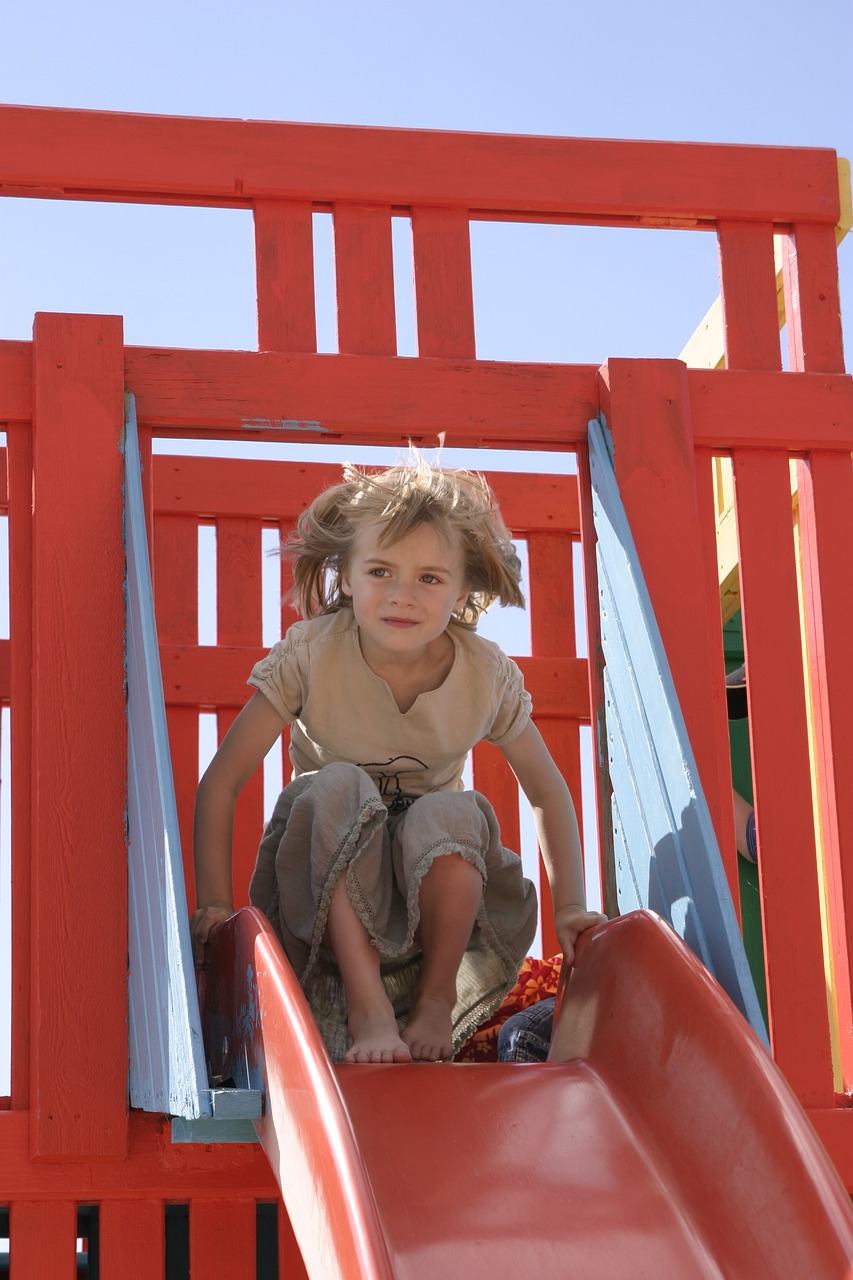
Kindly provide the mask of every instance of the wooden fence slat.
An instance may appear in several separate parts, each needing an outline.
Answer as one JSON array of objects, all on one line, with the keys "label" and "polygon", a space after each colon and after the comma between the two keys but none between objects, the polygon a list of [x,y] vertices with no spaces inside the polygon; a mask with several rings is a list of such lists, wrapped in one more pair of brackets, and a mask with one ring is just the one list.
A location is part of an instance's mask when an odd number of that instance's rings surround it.
[{"label": "wooden fence slat", "polygon": [[844,362],[840,307],[836,240],[834,228],[802,225],[795,226],[793,236],[783,237],[783,277],[787,322],[786,328],[790,369],[812,373],[844,373]]},{"label": "wooden fence slat", "polygon": [[313,249],[313,214],[311,202],[256,199],[254,203],[254,219],[258,316],[258,350],[314,352],[317,346]]},{"label": "wooden fence slat", "polygon": [[750,715],[750,730],[771,1041],[776,1061],[804,1106],[830,1105],[834,1096],[822,948],[799,614],[795,564],[788,455],[781,452],[738,451],[732,456],[740,559],[741,590]]},{"label": "wooden fence slat", "polygon": [[31,876],[33,722],[29,713],[32,703],[32,638],[33,630],[32,567],[33,560],[32,529],[32,432],[16,423],[7,428],[9,481],[10,704],[12,709],[10,739],[14,784],[11,790],[11,917],[13,980],[11,986],[11,1104],[22,1111],[28,1109],[30,1092],[31,930],[32,887]]},{"label": "wooden fence slat", "polygon": [[718,235],[726,369],[740,369],[781,370],[776,276],[773,248],[773,227],[770,222],[759,224],[734,224],[726,222],[718,225]]},{"label": "wooden fence slat", "polygon": [[821,825],[829,901],[829,923],[844,1091],[853,1089],[853,992],[851,988],[850,960],[853,955],[853,864],[847,852],[853,847],[853,744],[850,732],[853,714],[853,683],[849,653],[853,622],[853,604],[850,593],[850,549],[853,544],[853,467],[849,453],[835,455],[817,454],[798,465],[799,512],[811,686],[815,712],[815,741],[821,810]]},{"label": "wooden fence slat", "polygon": [[123,428],[122,324],[119,318],[37,315],[34,328],[33,527],[33,830],[31,1101],[33,1153],[44,1156],[121,1156],[127,1144],[127,890],[125,820],[127,761],[124,679],[124,566],[121,441]]},{"label": "wooden fence slat", "polygon": [[255,1271],[256,1237],[256,1212],[254,1200],[235,1197],[216,1200],[195,1200],[190,1202],[190,1275],[205,1280],[232,1280],[236,1277],[253,1275]]},{"label": "wooden fence slat", "polygon": [[334,245],[339,353],[394,356],[397,348],[390,207],[370,207],[340,203],[334,206]]},{"label": "wooden fence slat", "polygon": [[308,1280],[308,1275],[294,1234],[292,1225],[283,1201],[279,1199],[277,1224],[278,1230],[278,1254],[279,1280]]},{"label": "wooden fence slat", "polygon": [[417,207],[412,209],[412,228],[418,355],[475,358],[475,330],[469,223],[467,211]]},{"label": "wooden fence slat", "polygon": [[165,1280],[165,1207],[163,1201],[148,1199],[104,1200],[99,1207],[99,1274],[102,1280]]},{"label": "wooden fence slat", "polygon": [[77,1206],[73,1201],[59,1200],[50,1202],[34,1201],[13,1201],[10,1207],[10,1275],[16,1280],[75,1280],[77,1275],[76,1241],[77,1237]]}]

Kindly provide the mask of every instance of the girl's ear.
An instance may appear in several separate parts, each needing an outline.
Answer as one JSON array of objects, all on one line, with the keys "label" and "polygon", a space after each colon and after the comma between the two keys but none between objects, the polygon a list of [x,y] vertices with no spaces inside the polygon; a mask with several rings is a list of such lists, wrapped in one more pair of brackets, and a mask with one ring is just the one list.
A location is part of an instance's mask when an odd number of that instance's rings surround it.
[{"label": "girl's ear", "polygon": [[466,586],[462,592],[457,598],[454,604],[452,612],[459,613],[465,605],[468,599],[471,590]]},{"label": "girl's ear", "polygon": [[340,583],[342,591],[348,596],[352,596],[350,573],[348,565],[344,565],[340,572]]}]

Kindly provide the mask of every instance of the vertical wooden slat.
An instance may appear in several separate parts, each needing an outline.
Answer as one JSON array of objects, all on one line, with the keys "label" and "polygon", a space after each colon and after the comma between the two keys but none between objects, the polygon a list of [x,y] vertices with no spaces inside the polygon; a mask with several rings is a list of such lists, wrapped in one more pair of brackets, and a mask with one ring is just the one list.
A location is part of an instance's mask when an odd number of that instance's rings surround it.
[{"label": "vertical wooden slat", "polygon": [[[719,845],[723,845],[732,828],[731,775],[723,680],[718,647],[711,647],[704,556],[699,530],[689,399],[685,367],[679,362],[614,360],[605,365],[607,418],[613,432],[616,476],[661,634]],[[737,912],[738,888],[736,879],[728,883]]]},{"label": "vertical wooden slat", "polygon": [[165,1280],[165,1214],[163,1201],[148,1199],[102,1201],[99,1208],[99,1274],[102,1280]]},{"label": "vertical wooden slat", "polygon": [[31,950],[32,932],[31,924],[32,742],[32,611],[32,434],[29,426],[8,425],[9,510],[9,549],[11,754],[14,785],[11,794],[11,926],[12,930],[11,1019],[11,1105],[22,1112],[28,1108],[30,1080]]},{"label": "vertical wooden slat", "polygon": [[256,200],[254,206],[259,350],[316,352],[315,286],[314,282],[312,204],[307,201]]},{"label": "vertical wooden slat", "polygon": [[479,743],[472,754],[474,788],[486,796],[493,805],[501,830],[501,838],[504,845],[520,854],[521,844],[517,781],[501,752],[489,743]]},{"label": "vertical wooden slat", "polygon": [[721,222],[718,226],[718,235],[726,369],[781,370],[775,264],[773,248],[773,229],[771,224],[746,224]]},{"label": "vertical wooden slat", "polygon": [[[195,517],[160,514],[155,517],[153,575],[159,645],[195,645],[198,640],[198,527]],[[195,899],[192,842],[194,802],[198,779],[199,735],[198,710],[185,707],[167,707],[168,728],[185,878],[189,909],[194,910]],[[164,683],[167,687],[174,673],[163,670]]]},{"label": "vertical wooden slat", "polygon": [[853,864],[848,852],[853,846],[853,747],[849,726],[853,723],[853,669],[850,662],[850,637],[853,632],[853,600],[850,593],[850,548],[853,544],[853,467],[849,453],[814,453],[809,460],[798,465],[800,529],[810,673],[815,713],[815,739],[823,848],[826,861],[830,934],[839,1030],[839,1045],[844,1091],[853,1089],[853,996],[850,967],[853,950]]},{"label": "vertical wooden slat", "polygon": [[190,1280],[232,1280],[236,1277],[254,1275],[256,1262],[256,1212],[254,1199],[234,1198],[213,1200],[195,1200],[190,1203]]},{"label": "vertical wooden slat", "polygon": [[832,1071],[823,964],[802,656],[787,453],[739,450],[733,456],[737,524],[741,563],[741,588],[750,716],[750,737],[759,850],[759,867],[765,946],[769,1024],[774,1056],[803,1105],[830,1106],[833,1100]]},{"label": "vertical wooden slat", "polygon": [[339,353],[381,355],[396,355],[396,330],[390,207],[371,207],[339,203],[334,206],[334,246],[337,304],[338,345]]},{"label": "vertical wooden slat", "polygon": [[794,227],[794,234],[783,238],[783,276],[785,296],[789,366],[791,370],[819,373],[844,373],[844,363],[839,294],[837,253],[835,232],[833,227],[801,224]]},{"label": "vertical wooden slat", "polygon": [[466,211],[416,207],[411,210],[418,351],[419,356],[475,358],[475,334],[469,222]]},{"label": "vertical wooden slat", "polygon": [[124,567],[121,439],[124,421],[122,328],[120,318],[37,315],[34,328],[33,525],[33,837],[31,1085],[31,1140],[34,1155],[55,1156],[121,1156],[127,1145],[127,889],[125,811],[127,779],[126,715],[124,687]]},{"label": "vertical wooden slat", "polygon": [[10,1275],[17,1280],[77,1280],[76,1246],[77,1232],[77,1205],[71,1201],[18,1201],[10,1206]]},{"label": "vertical wooden slat", "polygon": [[[260,645],[262,640],[261,521],[221,517],[217,524],[217,639],[219,645]],[[258,769],[249,781],[238,799],[234,824],[232,879],[235,905],[245,905],[248,900],[248,886],[263,828],[263,769]],[[220,741],[235,718],[236,712],[219,710],[218,719]],[[252,691],[247,685],[246,700]]]}]

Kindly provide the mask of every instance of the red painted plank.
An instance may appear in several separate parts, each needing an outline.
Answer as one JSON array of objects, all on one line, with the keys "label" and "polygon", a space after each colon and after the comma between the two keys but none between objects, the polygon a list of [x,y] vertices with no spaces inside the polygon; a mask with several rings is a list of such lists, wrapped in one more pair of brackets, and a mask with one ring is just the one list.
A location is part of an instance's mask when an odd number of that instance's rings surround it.
[{"label": "red painted plank", "polygon": [[412,210],[412,231],[418,352],[419,356],[475,358],[474,308],[469,225],[467,211],[418,207]]},{"label": "red painted plank", "polygon": [[106,1278],[119,1277],[123,1280],[165,1280],[165,1205],[160,1199],[134,1199],[130,1200],[104,1200],[99,1207],[99,1254],[100,1274]]},{"label": "red painted plank", "polygon": [[403,359],[378,357],[267,353],[178,351],[158,348],[127,348],[125,358],[127,386],[136,394],[139,421],[164,435],[233,432],[245,439],[296,439],[315,443],[359,440],[397,445],[412,440],[434,446],[438,430],[446,428],[457,447],[486,446],[570,449],[585,436],[586,424],[598,403],[595,366]]},{"label": "red painted plank", "polygon": [[9,583],[11,624],[10,653],[11,748],[15,779],[11,794],[11,830],[12,846],[11,895],[12,909],[11,1088],[12,1106],[23,1109],[29,1105],[31,977],[31,901],[32,768],[33,726],[29,710],[32,706],[32,489],[32,434],[29,429],[13,423],[8,429],[9,507]]},{"label": "red painted plank", "polygon": [[606,416],[614,437],[616,477],[663,642],[718,841],[728,835],[721,802],[721,795],[732,788],[722,680],[717,651],[711,648],[706,585],[706,565],[699,531],[688,388],[684,366],[676,361],[614,361],[603,367],[604,380],[609,386],[609,404]]},{"label": "red painted plank", "polygon": [[8,486],[7,463],[7,451],[5,447],[0,447],[0,514],[7,514],[8,510]]},{"label": "red painted plank", "polygon": [[744,224],[724,222],[718,226],[722,305],[726,369],[780,370],[781,363],[772,222]]},{"label": "red painted plank", "polygon": [[29,422],[32,417],[32,359],[30,342],[8,341],[0,341],[0,393],[2,408],[0,419],[6,423],[19,422]]},{"label": "red painted plank", "polygon": [[256,198],[346,200],[404,205],[431,204],[495,213],[517,210],[529,215],[546,214],[568,218],[642,216],[646,225],[722,218],[820,221],[834,226],[839,216],[837,161],[832,150],[503,135],[190,118],[6,106],[0,112],[0,189],[12,194],[65,194],[87,199],[116,198],[246,206]]},{"label": "red painted plank", "polygon": [[10,1207],[10,1274],[17,1280],[77,1280],[76,1248],[77,1212],[76,1204],[68,1199],[49,1202],[27,1201],[13,1201]]},{"label": "red painted plank", "polygon": [[801,225],[794,228],[793,237],[785,237],[783,244],[783,276],[785,292],[789,362],[790,369],[815,373],[844,373],[844,362],[840,307],[835,229]]},{"label": "red painted plank", "polygon": [[835,974],[840,1051],[845,1090],[853,1089],[853,992],[851,988],[850,960],[853,955],[853,819],[853,790],[848,783],[853,773],[853,742],[850,734],[853,712],[853,673],[849,659],[850,638],[853,633],[853,604],[850,593],[850,548],[853,544],[853,469],[849,453],[833,455],[816,454],[798,466],[800,526],[812,695],[814,700],[818,782],[820,789],[821,821],[828,888],[832,960]]},{"label": "red painted plank", "polygon": [[254,205],[254,218],[258,312],[258,349],[262,350],[311,352],[316,350],[312,207],[310,201],[280,201],[258,199]]},{"label": "red painted plank", "polygon": [[781,448],[796,451],[804,449],[853,449],[853,378],[818,375],[727,370],[711,371],[687,370],[694,443],[723,454],[739,446]]},{"label": "red painted plank", "polygon": [[237,1197],[216,1200],[191,1201],[190,1206],[190,1271],[192,1276],[204,1277],[204,1280],[231,1280],[235,1277],[254,1274],[256,1262],[256,1213],[254,1200]]},{"label": "red painted plank", "polygon": [[[288,528],[295,525],[296,517],[325,488],[342,480],[341,465],[154,455],[154,503],[158,513],[184,513],[209,518],[217,516],[258,516],[267,521],[281,522]],[[547,475],[491,471],[487,475],[509,529],[518,537],[537,531],[578,536],[580,529],[577,477],[573,475]]]},{"label": "red painted plank", "polygon": [[0,640],[0,703],[8,705],[10,697],[11,681],[11,675],[10,664],[11,660],[10,651],[11,646],[9,640]]},{"label": "red painted plank", "polygon": [[336,288],[338,349],[340,353],[389,356],[396,354],[396,329],[390,207],[369,207],[338,202],[334,208],[334,249]]},{"label": "red painted plank", "polygon": [[817,1134],[824,1146],[848,1192],[853,1195],[853,1110],[846,1106],[838,1106],[834,1108],[807,1108],[807,1115]]},{"label": "red painted plank", "polygon": [[502,842],[507,847],[521,854],[518,784],[509,766],[499,749],[486,742],[477,745],[472,753],[473,779],[474,788],[486,796],[494,807],[500,825]]},{"label": "red painted plank", "polygon": [[123,428],[122,328],[118,318],[37,315],[34,333],[33,526],[33,830],[31,1090],[33,1152],[53,1157],[122,1155],[127,1144],[127,895],[125,809],[127,775],[124,652],[124,566],[121,439]]},{"label": "red painted plank", "polygon": [[759,872],[763,917],[770,1031],[774,1057],[804,1106],[825,1106],[832,1103],[833,1089],[819,910],[815,841],[792,520],[788,456],[781,452],[743,450],[733,455],[744,639],[747,664],[750,717],[749,723],[759,848]]},{"label": "red painted plank", "polygon": [[308,1280],[308,1275],[304,1265],[288,1214],[283,1203],[280,1199],[278,1207],[278,1257],[279,1275],[282,1280]]}]

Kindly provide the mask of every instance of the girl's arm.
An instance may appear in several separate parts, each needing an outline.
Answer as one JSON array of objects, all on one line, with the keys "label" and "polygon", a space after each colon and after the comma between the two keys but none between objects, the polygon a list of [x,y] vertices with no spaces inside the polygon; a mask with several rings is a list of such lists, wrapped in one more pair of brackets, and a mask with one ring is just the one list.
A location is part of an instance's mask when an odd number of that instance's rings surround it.
[{"label": "girl's arm", "polygon": [[552,895],[557,935],[566,963],[573,963],[575,942],[582,931],[604,921],[607,917],[586,909],[582,851],[575,808],[568,788],[536,726],[531,721],[518,737],[501,749],[532,808],[539,843]]},{"label": "girl's arm", "polygon": [[232,880],[232,844],[234,813],[237,796],[283,730],[285,723],[262,693],[256,692],[237,717],[222,742],[201,780],[197,791],[194,832],[194,858],[197,908],[189,921],[195,964],[203,965],[205,946],[211,929],[233,913]]}]

